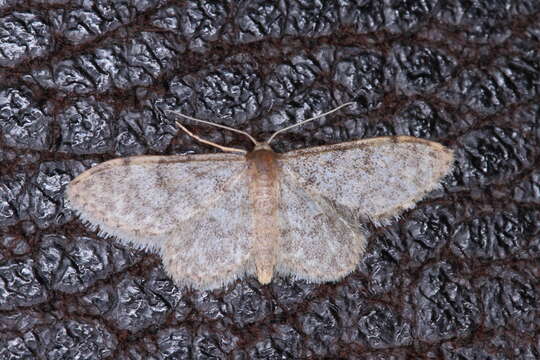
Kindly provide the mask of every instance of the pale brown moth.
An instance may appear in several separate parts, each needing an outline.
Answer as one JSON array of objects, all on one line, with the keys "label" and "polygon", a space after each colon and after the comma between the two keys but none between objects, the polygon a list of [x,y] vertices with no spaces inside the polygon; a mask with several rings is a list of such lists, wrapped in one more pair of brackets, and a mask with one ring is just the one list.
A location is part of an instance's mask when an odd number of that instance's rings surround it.
[{"label": "pale brown moth", "polygon": [[441,179],[450,172],[453,162],[452,151],[438,143],[408,136],[381,137],[292,151],[280,154],[273,151],[269,143],[281,132],[337,111],[348,103],[333,110],[277,131],[266,142],[259,142],[245,132],[178,114],[189,119],[244,134],[255,144],[254,149],[249,152],[212,143],[193,134],[182,125],[177,125],[199,141],[218,147],[226,153],[220,154],[127,157],[108,161],[86,171],[69,183],[66,194],[69,206],[84,220],[101,231],[137,247],[159,253],[167,272],[178,285],[186,285],[200,289],[215,289],[244,276],[255,275],[261,284],[268,284],[275,275],[291,276],[317,283],[339,280],[354,270],[365,250],[366,240],[360,225],[369,220],[379,225],[411,208],[428,193],[439,186]]}]

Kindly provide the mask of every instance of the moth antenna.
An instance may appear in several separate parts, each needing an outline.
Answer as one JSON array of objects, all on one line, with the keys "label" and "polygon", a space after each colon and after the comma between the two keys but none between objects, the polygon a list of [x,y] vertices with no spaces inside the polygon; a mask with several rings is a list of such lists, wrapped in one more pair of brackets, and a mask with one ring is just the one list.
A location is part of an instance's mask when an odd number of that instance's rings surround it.
[{"label": "moth antenna", "polygon": [[190,131],[184,126],[180,123],[176,122],[177,126],[189,135],[198,141],[202,143],[210,145],[215,147],[225,152],[234,152],[238,153],[247,154],[246,150],[229,147],[226,147],[202,138],[194,134]]},{"label": "moth antenna", "polygon": [[310,118],[284,128],[274,132],[266,142],[266,144],[270,144],[271,141],[279,134],[286,131],[298,126],[300,126],[306,123],[320,118],[335,112],[344,107],[353,104],[353,102],[347,102],[329,111]]},{"label": "moth antenna", "polygon": [[218,124],[204,120],[199,119],[174,111],[170,110],[166,110],[166,111],[175,115],[180,116],[193,121],[202,123],[208,125],[217,127],[221,128],[247,136],[254,144],[255,145],[259,144],[259,142],[252,137],[249,133],[230,127],[224,125]]}]

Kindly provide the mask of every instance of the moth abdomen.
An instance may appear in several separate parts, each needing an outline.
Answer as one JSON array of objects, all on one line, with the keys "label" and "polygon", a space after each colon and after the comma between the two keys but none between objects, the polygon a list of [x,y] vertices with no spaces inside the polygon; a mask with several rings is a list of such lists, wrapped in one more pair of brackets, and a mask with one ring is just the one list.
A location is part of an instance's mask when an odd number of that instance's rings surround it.
[{"label": "moth abdomen", "polygon": [[273,151],[265,150],[257,150],[247,155],[250,182],[249,197],[253,210],[252,217],[254,233],[254,239],[252,249],[252,255],[255,265],[258,281],[264,284],[269,283],[272,278],[276,261],[276,253],[280,234],[277,216],[279,201],[279,187],[278,170],[276,159],[276,155]]}]

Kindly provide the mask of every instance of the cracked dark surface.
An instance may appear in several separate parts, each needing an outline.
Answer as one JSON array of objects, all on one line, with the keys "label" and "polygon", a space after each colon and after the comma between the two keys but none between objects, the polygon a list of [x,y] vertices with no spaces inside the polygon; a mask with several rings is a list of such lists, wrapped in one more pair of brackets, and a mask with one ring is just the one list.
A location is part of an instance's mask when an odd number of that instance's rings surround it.
[{"label": "cracked dark surface", "polygon": [[[110,1],[2,0],[0,10],[0,359],[261,359],[316,358],[370,359],[539,359],[540,193],[540,2],[536,0],[466,0],[204,1],[114,0]],[[275,145],[279,151],[388,134],[411,135],[441,142],[457,151],[456,168],[443,187],[391,225],[381,228],[370,227],[368,252],[355,272],[338,284],[314,285],[278,278],[269,286],[261,286],[253,279],[242,280],[224,289],[208,293],[176,288],[162,270],[160,258],[101,239],[83,226],[63,204],[63,189],[73,177],[95,164],[117,157],[141,154],[205,153],[215,151],[178,132],[162,111],[171,109],[245,130],[261,138],[275,130],[350,100],[358,105],[320,121],[281,135]],[[223,145],[249,147],[248,141],[232,133],[190,124],[197,133]]]}]

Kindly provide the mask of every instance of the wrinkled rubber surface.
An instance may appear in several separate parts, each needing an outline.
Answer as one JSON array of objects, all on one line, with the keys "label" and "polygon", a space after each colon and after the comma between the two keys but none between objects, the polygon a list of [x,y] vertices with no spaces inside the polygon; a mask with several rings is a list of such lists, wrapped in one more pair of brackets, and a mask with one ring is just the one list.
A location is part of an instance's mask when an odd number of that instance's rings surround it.
[{"label": "wrinkled rubber surface", "polygon": [[[540,267],[540,21],[540,2],[533,0],[422,1],[382,0],[350,1],[168,1],[120,0],[103,1],[0,0],[0,359],[266,359],[331,358],[354,359],[540,359],[539,283]],[[216,151],[180,133],[162,111],[170,109],[242,129],[262,139],[275,130],[349,101],[358,105],[279,136],[274,145],[280,151],[383,135],[411,135],[440,142],[456,151],[455,169],[442,188],[391,224],[378,229],[367,223],[368,252],[356,271],[338,284],[314,285],[282,278],[264,287],[251,278],[210,293],[175,288],[162,269],[160,257],[114,243],[87,229],[63,204],[63,192],[69,180],[91,166],[116,157],[144,154],[208,153]],[[249,148],[249,142],[239,135],[186,122],[198,134],[223,145]]]}]

